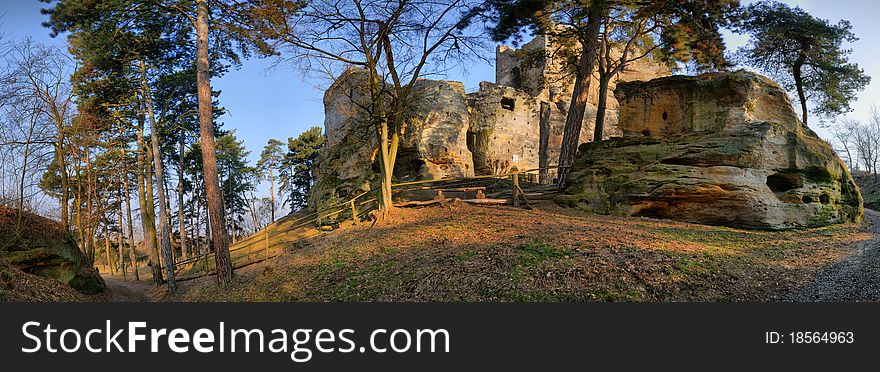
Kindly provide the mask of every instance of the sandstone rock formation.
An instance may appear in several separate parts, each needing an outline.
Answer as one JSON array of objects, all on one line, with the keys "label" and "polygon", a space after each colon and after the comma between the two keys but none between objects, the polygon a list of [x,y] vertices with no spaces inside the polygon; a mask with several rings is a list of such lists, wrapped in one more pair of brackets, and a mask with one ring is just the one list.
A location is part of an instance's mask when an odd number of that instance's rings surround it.
[{"label": "sandstone rock formation", "polygon": [[[370,101],[367,72],[353,68],[344,72],[324,94],[326,144],[320,155],[316,169],[316,184],[310,197],[310,204],[315,206],[341,196],[370,189],[370,183],[377,183],[379,170],[376,131],[365,108]],[[413,101],[406,116],[406,126],[401,140],[395,167],[395,180],[433,179],[449,177],[464,177],[473,175],[473,162],[471,153],[467,146],[468,114],[467,99],[462,82],[421,80],[413,85]]]},{"label": "sandstone rock formation", "polygon": [[643,82],[620,83],[614,93],[620,103],[619,124],[623,137],[581,145],[570,183],[557,201],[598,213],[665,218],[699,223],[761,229],[781,229],[797,227],[812,227],[858,220],[863,216],[862,198],[849,172],[830,146],[799,121],[785,91],[769,79],[750,72],[739,71],[695,76],[675,76]]},{"label": "sandstone rock formation", "polygon": [[413,178],[422,179],[437,179],[451,177],[466,177],[474,175],[472,155],[467,145],[467,134],[469,122],[467,100],[462,82],[427,80],[419,80],[413,87],[414,101],[407,116],[407,122],[396,163],[395,172],[399,179]]},{"label": "sandstone rock formation", "polygon": [[104,291],[104,282],[96,270],[84,266],[82,254],[73,238],[59,226],[57,222],[28,213],[25,214],[21,229],[16,228],[17,213],[14,209],[0,207],[0,255],[0,259],[27,273],[58,280],[85,294],[94,294]]},{"label": "sandstone rock formation", "polygon": [[[557,163],[568,105],[573,89],[573,77],[566,74],[547,37],[539,37],[519,49],[499,47],[496,54],[496,84],[483,82],[478,92],[466,94],[462,83],[450,81],[419,80],[414,88],[415,101],[407,117],[407,125],[396,162],[394,178],[399,181],[507,173],[512,169],[524,170],[552,166]],[[376,137],[363,108],[369,101],[366,73],[357,69],[349,69],[339,76],[324,95],[326,145],[318,160],[315,185],[310,196],[310,206],[315,206],[358,191],[365,191],[377,182],[379,169],[376,151]],[[669,69],[664,66],[640,60],[620,74],[619,80],[647,79],[669,75]],[[593,84],[580,141],[585,142],[592,139],[598,93],[597,84]],[[615,125],[617,101],[610,96],[605,137],[621,134]],[[550,172],[544,181],[549,181],[556,172]]]},{"label": "sandstone rock formation", "polygon": [[323,98],[325,114],[324,122],[325,136],[325,143],[315,166],[315,184],[309,196],[309,206],[316,207],[323,203],[332,203],[337,196],[353,194],[359,191],[369,190],[370,183],[378,181],[378,168],[374,170],[373,163],[376,159],[374,150],[377,146],[377,140],[374,131],[361,107],[369,103],[370,95],[368,88],[368,75],[360,69],[349,69],[342,73],[326,91]]}]

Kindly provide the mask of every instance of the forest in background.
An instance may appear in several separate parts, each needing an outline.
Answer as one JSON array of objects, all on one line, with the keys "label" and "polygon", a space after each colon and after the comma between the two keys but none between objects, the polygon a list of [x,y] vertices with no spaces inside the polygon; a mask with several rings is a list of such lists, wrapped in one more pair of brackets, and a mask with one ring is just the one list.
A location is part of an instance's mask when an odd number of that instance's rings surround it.
[{"label": "forest in background", "polygon": [[[3,111],[0,139],[0,204],[56,217],[74,236],[90,265],[103,253],[105,262],[150,262],[154,283],[169,282],[172,291],[174,279],[169,263],[209,251],[216,252],[219,285],[229,281],[228,245],[280,218],[279,211],[307,209],[315,162],[323,144],[322,130],[316,127],[285,140],[269,140],[255,165],[247,162],[248,151],[234,132],[215,119],[223,113],[222,94],[211,89],[210,82],[248,58],[271,57],[291,67],[333,75],[350,66],[369,71],[368,104],[362,107],[377,136],[376,165],[383,215],[392,209],[390,187],[398,145],[406,126],[406,111],[415,81],[453,66],[485,60],[494,42],[521,41],[525,34],[543,34],[576,46],[566,59],[571,78],[575,80],[559,164],[572,164],[592,75],[598,72],[601,102],[609,80],[637,58],[653,58],[679,70],[699,72],[751,67],[769,75],[791,92],[806,124],[809,111],[830,118],[849,111],[849,104],[870,80],[856,64],[849,62],[845,44],[857,40],[848,21],[833,23],[776,2],[759,2],[743,7],[735,0],[642,2],[636,1],[395,0],[349,1],[122,0],[82,1],[47,1],[45,31],[68,40],[68,51],[27,40],[3,40],[0,103]],[[841,156],[849,166],[875,173],[880,153],[880,121],[876,114],[866,124],[850,121],[831,124]],[[737,51],[726,51],[720,33],[723,28],[751,36],[749,45]],[[596,134],[601,139],[603,115],[596,115]],[[270,183],[268,195],[257,192],[260,181]],[[618,57],[609,51],[624,50]]]}]

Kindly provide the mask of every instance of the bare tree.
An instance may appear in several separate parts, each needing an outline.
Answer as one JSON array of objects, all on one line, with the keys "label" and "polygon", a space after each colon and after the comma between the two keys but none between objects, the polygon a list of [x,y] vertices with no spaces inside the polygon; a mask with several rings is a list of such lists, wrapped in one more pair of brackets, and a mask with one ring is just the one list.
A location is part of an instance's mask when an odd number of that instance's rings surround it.
[{"label": "bare tree", "polygon": [[[36,177],[46,170],[48,163],[34,163],[32,156],[43,157],[43,147],[52,147],[54,158],[53,169],[58,171],[60,178],[58,193],[62,224],[67,230],[69,219],[68,205],[69,197],[69,178],[64,153],[66,131],[74,114],[73,103],[73,91],[68,78],[75,68],[71,59],[60,49],[43,45],[28,39],[10,44],[5,60],[6,69],[0,78],[0,104],[4,107],[6,124],[0,138],[4,149],[4,160],[20,159],[18,182],[18,209],[24,208],[26,198],[35,194],[25,195],[25,186],[36,186]],[[3,191],[6,191],[7,166],[4,161],[3,180]],[[19,150],[17,154],[11,153],[16,146]]]},{"label": "bare tree", "polygon": [[871,157],[870,158],[871,162],[870,165],[874,175],[875,181],[877,181],[878,177],[877,165],[880,160],[880,110],[876,105],[872,105],[870,109],[870,115],[868,123],[865,130],[867,131]]},{"label": "bare tree", "polygon": [[878,149],[876,146],[878,133],[873,130],[872,125],[866,125],[852,120],[850,124],[853,128],[852,138],[859,160],[867,172],[875,174],[878,172],[876,168],[878,153]]},{"label": "bare tree", "polygon": [[291,1],[274,1],[254,9],[245,23],[251,24],[256,38],[263,37],[274,47],[287,53],[286,59],[313,71],[338,71],[346,67],[356,67],[364,70],[368,76],[366,89],[369,102],[356,102],[375,129],[381,166],[381,210],[384,217],[392,208],[391,184],[400,138],[406,126],[405,112],[415,93],[412,88],[418,79],[443,71],[465,59],[484,55],[483,38],[468,27],[474,20],[483,3],[479,1],[465,0],[436,1],[432,0],[355,0],[349,1],[317,0],[306,3]]},{"label": "bare tree", "polygon": [[858,170],[859,168],[858,158],[853,155],[856,149],[854,141],[855,132],[857,128],[857,122],[849,120],[843,120],[835,123],[830,128],[833,137],[833,141],[840,146],[837,151],[842,152],[846,159],[846,163],[849,168],[853,170]]}]

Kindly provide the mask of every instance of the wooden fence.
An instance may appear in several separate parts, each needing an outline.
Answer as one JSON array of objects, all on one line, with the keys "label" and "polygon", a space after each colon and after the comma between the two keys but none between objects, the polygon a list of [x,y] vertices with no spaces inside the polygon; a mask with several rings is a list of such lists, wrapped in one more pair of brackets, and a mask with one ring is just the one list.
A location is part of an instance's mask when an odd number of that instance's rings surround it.
[{"label": "wooden fence", "polygon": [[[232,245],[230,252],[232,266],[236,269],[264,261],[282,254],[285,250],[304,240],[320,235],[329,231],[325,224],[333,225],[343,220],[353,220],[358,223],[372,211],[378,208],[378,199],[375,195],[379,190],[371,190],[358,194],[350,199],[322,207],[317,211],[302,215],[292,215],[282,218],[257,232]],[[556,166],[509,172],[504,174],[416,181],[392,184],[392,193],[399,195],[407,192],[442,187],[455,187],[463,189],[488,182],[496,181],[494,186],[504,188],[509,187],[511,203],[516,207],[526,200],[520,182],[524,181],[533,183],[548,170],[562,168]],[[215,274],[216,268],[213,251],[176,262],[174,266],[176,280],[182,281]],[[510,182],[496,182],[506,180]]]}]

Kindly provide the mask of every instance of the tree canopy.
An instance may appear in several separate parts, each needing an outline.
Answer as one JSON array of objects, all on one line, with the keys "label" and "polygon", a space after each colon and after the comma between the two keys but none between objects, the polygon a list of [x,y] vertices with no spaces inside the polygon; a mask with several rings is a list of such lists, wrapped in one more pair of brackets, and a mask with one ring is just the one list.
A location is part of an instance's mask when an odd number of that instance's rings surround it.
[{"label": "tree canopy", "polygon": [[803,124],[808,122],[807,102],[813,102],[812,112],[823,117],[838,115],[851,111],[850,103],[856,99],[856,95],[868,85],[870,79],[858,65],[848,61],[852,50],[845,48],[844,43],[851,43],[858,40],[849,21],[842,20],[834,24],[826,20],[815,17],[798,7],[793,7],[774,1],[764,1],[749,5],[745,10],[745,17],[737,29],[750,35],[750,44],[739,49],[736,55],[738,60],[771,76],[790,91],[796,92],[800,104]]},{"label": "tree canopy", "polygon": [[314,183],[315,165],[320,150],[323,146],[325,138],[320,127],[313,127],[294,138],[288,138],[287,149],[280,171],[281,189],[286,192],[284,202],[288,204],[294,211],[306,208],[308,204],[308,195]]}]

